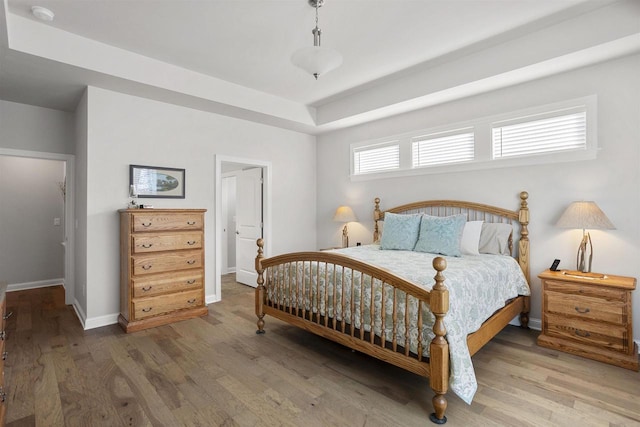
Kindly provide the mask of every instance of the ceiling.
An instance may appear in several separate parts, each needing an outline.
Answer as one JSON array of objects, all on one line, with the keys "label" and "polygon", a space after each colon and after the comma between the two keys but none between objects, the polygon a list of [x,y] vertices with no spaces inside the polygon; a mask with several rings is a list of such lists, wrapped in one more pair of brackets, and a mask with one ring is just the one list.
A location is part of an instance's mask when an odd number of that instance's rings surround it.
[{"label": "ceiling", "polygon": [[[248,110],[254,114],[252,120],[310,132],[322,125],[323,106],[340,104],[344,100],[434,66],[507,41],[611,3],[605,0],[326,0],[319,17],[323,46],[337,49],[345,58],[342,66],[316,80],[291,64],[290,57],[295,50],[313,43],[311,30],[315,24],[314,9],[304,0],[3,0],[0,10],[0,98],[73,112],[85,86],[89,84],[239,117]],[[32,4],[47,7],[55,13],[55,19],[49,23],[37,20],[30,12]],[[152,66],[157,70],[140,77],[141,72]],[[359,111],[342,115],[340,120],[363,113]],[[186,86],[197,82],[201,90]],[[379,110],[386,102],[382,101],[375,109]]]}]

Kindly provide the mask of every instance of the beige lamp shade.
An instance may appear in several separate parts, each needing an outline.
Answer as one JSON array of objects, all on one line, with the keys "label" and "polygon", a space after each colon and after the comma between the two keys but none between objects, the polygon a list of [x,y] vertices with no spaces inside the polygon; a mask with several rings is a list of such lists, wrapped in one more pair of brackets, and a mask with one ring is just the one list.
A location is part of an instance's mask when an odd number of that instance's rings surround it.
[{"label": "beige lamp shade", "polygon": [[570,204],[557,222],[556,226],[563,228],[583,229],[615,229],[615,227],[594,201],[577,201]]},{"label": "beige lamp shade", "polygon": [[357,221],[357,218],[351,208],[347,206],[341,206],[337,208],[337,209],[334,215],[333,220],[337,222],[342,222],[344,223]]}]

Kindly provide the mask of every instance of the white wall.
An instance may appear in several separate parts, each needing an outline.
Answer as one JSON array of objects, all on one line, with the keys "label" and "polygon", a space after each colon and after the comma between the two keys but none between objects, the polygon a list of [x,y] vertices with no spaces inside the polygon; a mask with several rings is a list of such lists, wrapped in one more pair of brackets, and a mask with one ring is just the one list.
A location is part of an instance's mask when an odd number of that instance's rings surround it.
[{"label": "white wall", "polygon": [[[156,207],[179,208],[206,208],[206,293],[208,297],[214,294],[215,243],[214,220],[215,210],[214,155],[218,154],[272,162],[271,190],[273,209],[271,229],[273,254],[314,248],[316,244],[316,169],[316,154],[315,137],[295,132],[100,89],[89,86],[87,104],[88,119],[86,153],[87,194],[86,205],[86,254],[87,312],[88,324],[95,326],[115,319],[119,310],[119,222],[117,210],[126,207],[128,196],[129,164],[186,168],[186,199],[144,199]],[[77,163],[82,162],[81,150],[77,150]],[[83,166],[78,165],[79,180]]]},{"label": "white wall", "polygon": [[74,305],[81,319],[86,319],[87,305],[87,243],[87,168],[88,148],[87,144],[88,132],[88,93],[85,91],[76,109],[75,134],[74,138],[76,158],[76,181],[74,202],[75,216],[75,252],[76,260],[74,268],[75,285],[74,294],[75,301]]},{"label": "white wall", "polygon": [[[523,189],[529,191],[532,288],[531,318],[540,320],[540,282],[536,275],[548,267],[554,258],[562,259],[561,268],[575,269],[575,254],[582,231],[557,229],[554,225],[566,206],[574,200],[595,200],[616,226],[616,230],[591,232],[594,248],[593,271],[640,277],[640,223],[637,213],[640,209],[640,54],[563,74],[336,132],[318,137],[318,242],[322,247],[339,244],[341,225],[331,221],[335,208],[343,203],[352,206],[360,220],[360,224],[350,224],[350,242],[371,242],[373,198],[381,196],[383,209],[416,200],[445,198],[476,201],[511,209],[518,209],[518,193]],[[601,149],[596,160],[580,162],[439,174],[356,182],[349,180],[349,143],[438,126],[584,96],[596,94],[598,98],[598,144]],[[640,290],[635,290],[633,298],[635,340],[640,339]]]}]

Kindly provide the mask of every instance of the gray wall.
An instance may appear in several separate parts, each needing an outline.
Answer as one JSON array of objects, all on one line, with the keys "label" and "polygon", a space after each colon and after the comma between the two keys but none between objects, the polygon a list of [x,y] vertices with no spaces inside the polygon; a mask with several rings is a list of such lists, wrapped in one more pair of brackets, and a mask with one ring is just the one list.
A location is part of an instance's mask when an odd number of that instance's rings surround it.
[{"label": "gray wall", "polygon": [[0,100],[0,147],[10,149],[36,151],[52,153],[69,154],[74,154],[74,114],[56,110]]},{"label": "gray wall", "polygon": [[[20,285],[62,282],[64,274],[64,250],[61,243],[64,239],[64,200],[58,183],[64,181],[64,161],[37,159],[0,155],[0,232],[0,265],[1,279],[6,281],[11,285]],[[54,225],[54,218],[60,220],[59,225]]]}]

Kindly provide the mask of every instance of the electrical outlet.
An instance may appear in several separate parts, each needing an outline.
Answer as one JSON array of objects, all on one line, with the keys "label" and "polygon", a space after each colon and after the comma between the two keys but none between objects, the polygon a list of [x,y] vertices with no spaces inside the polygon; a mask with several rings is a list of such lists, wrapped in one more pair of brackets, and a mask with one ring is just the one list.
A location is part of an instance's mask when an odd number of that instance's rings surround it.
[{"label": "electrical outlet", "polygon": [[54,218],[53,223],[54,226],[60,226],[61,224],[61,219],[59,218]]}]

